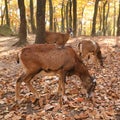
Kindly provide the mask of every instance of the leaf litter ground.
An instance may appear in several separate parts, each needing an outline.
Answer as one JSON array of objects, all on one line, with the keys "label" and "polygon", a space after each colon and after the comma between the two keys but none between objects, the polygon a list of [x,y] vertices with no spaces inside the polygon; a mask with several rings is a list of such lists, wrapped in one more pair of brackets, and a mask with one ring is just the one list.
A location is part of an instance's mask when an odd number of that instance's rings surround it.
[{"label": "leaf litter ground", "polygon": [[[77,46],[79,41],[84,39],[85,40],[93,39],[99,43],[101,47],[102,53],[106,58],[104,61],[104,68],[98,67],[96,69],[95,65],[91,64],[88,65],[89,72],[93,75],[96,75],[97,82],[97,86],[95,92],[95,96],[92,102],[85,99],[84,89],[83,89],[80,81],[78,77],[74,76],[67,78],[66,91],[67,100],[61,108],[60,108],[58,96],[57,92],[58,86],[58,79],[55,77],[51,77],[51,74],[47,77],[43,75],[39,74],[33,78],[32,82],[34,86],[40,94],[40,99],[36,101],[34,96],[28,89],[24,83],[22,84],[21,89],[21,96],[24,98],[21,104],[15,104],[15,84],[17,79],[21,73],[22,69],[20,65],[16,63],[16,53],[22,48],[11,46],[19,39],[15,37],[0,37],[0,119],[3,120],[85,120],[120,120],[120,47],[113,47],[115,44],[115,37],[96,37],[92,38],[85,36],[80,37],[71,39],[67,44],[72,46],[77,52]],[[29,36],[29,43],[33,43],[34,36]]]}]

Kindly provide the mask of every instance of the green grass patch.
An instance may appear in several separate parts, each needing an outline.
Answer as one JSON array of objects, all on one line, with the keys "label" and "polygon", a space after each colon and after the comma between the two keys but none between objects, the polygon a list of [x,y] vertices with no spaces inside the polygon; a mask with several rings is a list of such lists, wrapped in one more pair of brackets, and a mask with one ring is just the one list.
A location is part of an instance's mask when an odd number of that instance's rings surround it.
[{"label": "green grass patch", "polygon": [[14,35],[14,34],[8,25],[2,25],[4,26],[0,26],[0,35],[5,36],[10,36]]}]

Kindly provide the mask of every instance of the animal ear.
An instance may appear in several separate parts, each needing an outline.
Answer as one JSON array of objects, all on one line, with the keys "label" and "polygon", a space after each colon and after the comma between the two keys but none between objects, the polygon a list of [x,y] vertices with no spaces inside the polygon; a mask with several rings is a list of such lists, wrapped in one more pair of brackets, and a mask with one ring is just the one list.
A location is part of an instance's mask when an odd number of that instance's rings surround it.
[{"label": "animal ear", "polygon": [[70,27],[71,28],[65,28],[68,30],[66,31],[73,32],[72,28]]},{"label": "animal ear", "polygon": [[70,31],[73,32],[75,30],[71,28],[70,27]]},{"label": "animal ear", "polygon": [[70,28],[73,33],[74,31],[76,30],[71,28]]}]

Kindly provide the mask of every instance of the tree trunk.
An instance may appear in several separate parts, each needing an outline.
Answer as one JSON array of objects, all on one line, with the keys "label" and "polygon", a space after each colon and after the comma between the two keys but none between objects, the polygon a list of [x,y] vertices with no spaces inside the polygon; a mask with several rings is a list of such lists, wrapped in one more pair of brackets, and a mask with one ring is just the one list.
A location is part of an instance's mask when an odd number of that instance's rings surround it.
[{"label": "tree trunk", "polygon": [[80,23],[79,35],[82,35],[83,27],[83,23],[82,25],[83,21],[82,23],[83,19],[83,18],[85,7],[84,5],[82,8],[82,13]]},{"label": "tree trunk", "polygon": [[[4,10],[2,11],[2,9],[1,9],[1,26],[3,25],[4,22],[4,16],[5,16],[5,7]],[[1,7],[2,8],[2,7]]]},{"label": "tree trunk", "polygon": [[18,46],[25,45],[27,42],[27,37],[26,24],[26,19],[25,15],[26,17],[25,13],[25,9],[24,0],[18,0],[18,5],[20,12],[20,23],[19,36],[19,41],[12,46],[16,45]]},{"label": "tree trunk", "polygon": [[103,5],[103,31],[102,29],[104,37],[106,34],[106,28],[105,30],[106,26],[105,21],[106,21],[105,16],[106,10],[105,12],[106,8],[107,2],[106,0],[105,3]]},{"label": "tree trunk", "polygon": [[30,20],[32,33],[34,34],[36,31],[34,18],[34,13],[33,4],[33,0],[30,0]]},{"label": "tree trunk", "polygon": [[73,1],[69,0],[69,28],[72,28],[72,2]]},{"label": "tree trunk", "polygon": [[50,21],[50,26],[49,30],[52,31],[53,31],[53,9],[52,0],[49,0],[49,14],[50,18],[49,23]]},{"label": "tree trunk", "polygon": [[7,0],[5,0],[5,5],[6,17],[6,23],[10,28],[10,21],[8,13],[8,9]]},{"label": "tree trunk", "polygon": [[108,10],[107,8],[106,19],[105,17],[106,21],[105,19],[106,29],[106,33],[108,30],[108,18],[110,7],[110,3],[108,1]]},{"label": "tree trunk", "polygon": [[73,31],[74,38],[76,36],[77,24],[77,1],[75,0],[73,0],[73,25],[74,33]]},{"label": "tree trunk", "polygon": [[57,30],[57,20],[58,19],[54,18],[54,32],[58,31]]},{"label": "tree trunk", "polygon": [[69,18],[68,14],[69,0],[66,5],[66,28],[67,30],[69,25],[69,21],[68,16]]},{"label": "tree trunk", "polygon": [[64,15],[64,1],[62,2],[61,13],[61,32],[64,32],[64,26],[65,28],[64,22],[64,18],[65,20]]},{"label": "tree trunk", "polygon": [[94,13],[92,26],[92,30],[91,35],[94,36],[96,35],[96,21],[98,8],[99,0],[96,0],[94,9]]},{"label": "tree trunk", "polygon": [[37,6],[36,19],[37,26],[36,37],[35,43],[45,43],[45,8],[46,0],[37,0]]},{"label": "tree trunk", "polygon": [[119,13],[117,21],[117,36],[120,36],[120,0],[119,2]]},{"label": "tree trunk", "polygon": [[99,28],[99,32],[101,32],[102,28],[102,13],[101,15],[102,11],[101,7],[99,7],[99,17],[100,23]]},{"label": "tree trunk", "polygon": [[114,13],[113,26],[113,36],[115,36],[115,32],[116,22],[116,1],[114,0]]}]

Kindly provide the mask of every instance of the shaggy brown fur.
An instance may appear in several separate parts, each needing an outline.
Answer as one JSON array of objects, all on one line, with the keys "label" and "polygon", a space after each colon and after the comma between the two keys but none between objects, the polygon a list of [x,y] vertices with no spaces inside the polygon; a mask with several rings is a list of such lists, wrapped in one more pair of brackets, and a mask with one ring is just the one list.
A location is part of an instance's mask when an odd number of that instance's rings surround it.
[{"label": "shaggy brown fur", "polygon": [[47,43],[52,44],[54,43],[60,46],[64,46],[69,39],[71,32],[72,34],[72,29],[69,29],[68,28],[67,33],[53,32],[46,32],[46,39],[45,39]]},{"label": "shaggy brown fur", "polygon": [[90,95],[94,90],[95,84],[93,87],[93,82],[95,83],[89,73],[86,67],[83,63],[81,59],[79,59],[79,58],[75,52],[71,47],[65,47],[62,49],[56,47],[56,45],[52,44],[37,44],[35,45],[31,45],[26,47],[21,50],[19,55],[19,59],[22,64],[24,69],[24,73],[19,77],[16,83],[16,100],[19,100],[20,96],[19,94],[20,92],[20,86],[22,82],[25,82],[29,89],[35,94],[37,98],[39,98],[39,94],[37,92],[30,83],[31,80],[35,75],[43,70],[47,72],[54,72],[54,73],[59,75],[59,86],[58,90],[61,96],[65,94],[65,82],[66,76],[77,75],[79,76],[82,81],[83,85],[89,94]]},{"label": "shaggy brown fur", "polygon": [[99,44],[97,42],[90,40],[85,40],[81,41],[78,45],[79,55],[84,59],[87,55],[88,59],[90,58],[90,54],[93,54],[95,56],[96,60],[98,60],[101,66],[103,66],[103,59],[100,48]]}]

